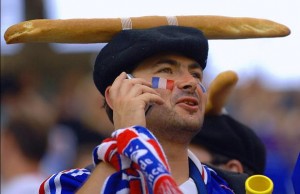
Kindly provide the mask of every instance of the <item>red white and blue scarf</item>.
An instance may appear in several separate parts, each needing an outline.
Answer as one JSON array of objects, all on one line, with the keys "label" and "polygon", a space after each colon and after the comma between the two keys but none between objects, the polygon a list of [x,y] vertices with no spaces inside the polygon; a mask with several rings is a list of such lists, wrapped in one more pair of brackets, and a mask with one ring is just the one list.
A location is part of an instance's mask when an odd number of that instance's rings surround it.
[{"label": "red white and blue scarf", "polygon": [[[94,149],[93,156],[95,166],[101,161],[108,162],[114,166],[116,172],[107,178],[102,191],[103,194],[118,193],[151,194],[169,193],[173,194],[182,193],[178,186],[171,176],[168,162],[160,145],[151,132],[146,128],[138,126],[118,130],[113,133],[111,138],[106,139],[98,146]],[[218,176],[216,172],[206,166],[201,164],[199,160],[189,151],[189,174],[195,183],[199,194],[207,193],[230,194],[234,192],[228,188],[228,184]],[[73,170],[63,171],[53,175],[43,182],[40,188],[40,194],[48,193],[51,194],[57,193],[66,194],[75,193],[84,183],[88,178],[91,172],[86,169],[71,169]]]}]

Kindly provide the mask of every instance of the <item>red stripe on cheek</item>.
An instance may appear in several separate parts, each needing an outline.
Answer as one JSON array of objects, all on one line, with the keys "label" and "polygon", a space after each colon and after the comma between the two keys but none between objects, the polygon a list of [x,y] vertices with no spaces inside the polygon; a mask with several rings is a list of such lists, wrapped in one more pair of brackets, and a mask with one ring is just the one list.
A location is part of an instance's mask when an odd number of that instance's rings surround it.
[{"label": "red stripe on cheek", "polygon": [[167,80],[167,82],[166,86],[167,84],[166,89],[168,89],[172,91],[174,87],[174,81],[172,80]]}]

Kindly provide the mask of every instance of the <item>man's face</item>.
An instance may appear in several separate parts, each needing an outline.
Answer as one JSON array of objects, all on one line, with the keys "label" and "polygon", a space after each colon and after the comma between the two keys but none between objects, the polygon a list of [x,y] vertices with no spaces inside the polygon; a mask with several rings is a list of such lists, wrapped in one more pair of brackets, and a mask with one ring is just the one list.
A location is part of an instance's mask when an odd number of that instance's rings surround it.
[{"label": "man's face", "polygon": [[170,130],[172,130],[173,135],[182,134],[182,131],[191,132],[188,136],[198,131],[202,123],[205,110],[206,98],[206,94],[201,90],[200,83],[202,82],[203,74],[201,66],[193,60],[184,56],[173,54],[164,54],[160,55],[156,55],[143,61],[132,73],[136,77],[143,78],[151,82],[152,77],[160,77],[175,81],[174,82],[174,86],[172,90],[164,89],[157,89],[161,96],[166,102],[162,105],[153,105],[153,106],[147,115],[147,127],[153,130],[154,129],[161,131],[166,130],[164,135],[169,134]]}]

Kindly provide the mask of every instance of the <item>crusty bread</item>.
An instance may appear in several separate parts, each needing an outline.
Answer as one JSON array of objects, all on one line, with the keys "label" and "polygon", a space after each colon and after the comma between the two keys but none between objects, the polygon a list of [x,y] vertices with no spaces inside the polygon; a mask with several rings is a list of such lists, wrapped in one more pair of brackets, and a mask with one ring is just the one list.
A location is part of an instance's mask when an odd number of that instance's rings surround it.
[{"label": "crusty bread", "polygon": [[222,113],[222,110],[227,102],[233,89],[237,83],[238,79],[238,75],[233,71],[228,70],[220,73],[216,77],[210,84],[209,88],[208,89],[208,99],[205,112],[206,115],[218,115]]},{"label": "crusty bread", "polygon": [[[123,20],[120,18],[100,18],[98,19],[69,19],[59,20],[41,19],[25,21],[14,25],[8,28],[4,36],[7,44],[32,42],[65,43],[95,43],[108,42],[114,35],[122,30]],[[275,37],[282,37],[290,34],[289,28],[284,25],[265,19],[239,17],[213,16],[198,15],[200,16],[177,16],[172,18],[176,25],[194,27],[202,30],[208,39],[237,39],[252,38]],[[132,29],[144,29],[146,28],[171,24],[168,21],[168,17],[162,16],[144,16],[140,17],[133,17],[128,20]]]}]

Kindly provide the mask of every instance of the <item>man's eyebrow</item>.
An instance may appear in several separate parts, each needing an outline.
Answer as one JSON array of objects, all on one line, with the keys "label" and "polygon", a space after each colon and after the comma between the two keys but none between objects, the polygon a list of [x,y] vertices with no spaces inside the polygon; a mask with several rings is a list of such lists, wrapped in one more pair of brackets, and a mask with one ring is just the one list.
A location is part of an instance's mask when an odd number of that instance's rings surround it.
[{"label": "man's eyebrow", "polygon": [[155,64],[155,66],[160,65],[158,64],[166,63],[172,65],[180,65],[180,63],[177,63],[179,62],[173,59],[165,58],[161,58],[163,59],[159,59]]},{"label": "man's eyebrow", "polygon": [[[173,66],[177,65],[177,66],[181,65],[181,63],[173,59],[165,58],[161,58],[163,59],[159,59],[155,64],[155,66],[160,65],[158,64],[166,63],[171,65],[175,65]],[[199,63],[195,62],[188,65],[188,67],[193,69],[198,68],[202,69],[201,65]]]},{"label": "man's eyebrow", "polygon": [[196,62],[194,63],[189,64],[189,68],[195,69],[196,68],[200,68],[202,71],[202,68],[200,64]]}]

